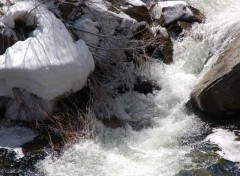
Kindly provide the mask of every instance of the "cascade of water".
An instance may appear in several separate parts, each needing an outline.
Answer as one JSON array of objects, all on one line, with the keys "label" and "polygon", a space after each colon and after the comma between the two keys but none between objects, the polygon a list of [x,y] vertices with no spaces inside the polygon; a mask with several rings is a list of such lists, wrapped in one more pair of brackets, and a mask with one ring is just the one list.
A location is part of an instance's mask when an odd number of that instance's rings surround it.
[{"label": "cascade of water", "polygon": [[[47,175],[73,175],[82,175],[123,176],[164,176],[177,174],[181,170],[187,165],[191,164],[191,159],[187,155],[192,149],[191,145],[180,145],[179,140],[185,136],[190,136],[197,133],[200,134],[203,129],[204,123],[202,122],[193,115],[189,115],[186,110],[185,104],[188,100],[191,91],[198,78],[198,75],[202,68],[207,69],[214,61],[218,54],[228,43],[231,39],[239,33],[240,25],[239,21],[240,11],[235,8],[240,8],[240,1],[230,0],[224,2],[217,0],[189,0],[188,2],[203,11],[207,17],[205,24],[197,24],[193,26],[191,37],[187,37],[182,41],[176,41],[174,44],[174,63],[170,65],[165,65],[154,63],[151,67],[151,73],[153,78],[162,86],[162,90],[155,95],[144,96],[136,93],[129,93],[122,96],[120,100],[124,102],[124,108],[132,118],[143,120],[147,119],[151,121],[151,126],[140,131],[134,131],[129,125],[124,129],[110,129],[106,128],[104,135],[99,135],[97,141],[81,141],[66,150],[60,158],[53,160],[48,158],[39,164],[40,169],[44,171]],[[203,67],[207,59],[211,61]]]}]

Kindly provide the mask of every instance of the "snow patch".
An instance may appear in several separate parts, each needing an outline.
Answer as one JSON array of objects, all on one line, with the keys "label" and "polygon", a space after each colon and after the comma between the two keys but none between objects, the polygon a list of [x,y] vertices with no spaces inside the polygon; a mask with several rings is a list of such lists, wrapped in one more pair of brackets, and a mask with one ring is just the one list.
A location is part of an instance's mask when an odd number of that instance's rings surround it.
[{"label": "snow patch", "polygon": [[127,0],[127,4],[128,3],[134,6],[146,6],[146,5],[143,1],[139,0]]},{"label": "snow patch", "polygon": [[79,90],[83,87],[90,72],[94,70],[94,62],[91,54],[88,48],[83,41],[75,43],[63,23],[42,5],[38,3],[29,1],[22,2],[16,2],[16,4],[10,7],[7,13],[2,17],[1,22],[11,28],[14,28],[16,20],[23,20],[26,26],[36,25],[37,27],[25,41],[20,41],[8,48],[4,54],[0,56],[0,96],[12,96],[12,88],[22,88],[46,100],[51,100],[58,96],[70,91],[75,91]]},{"label": "snow patch", "polygon": [[13,150],[16,154],[15,158],[16,156],[16,160],[17,159],[23,158],[24,156],[24,154],[22,148],[14,148]]},{"label": "snow patch", "polygon": [[235,162],[240,162],[240,141],[237,141],[235,140],[237,136],[234,133],[224,129],[217,129],[213,130],[214,133],[207,136],[206,141],[209,141],[214,144],[217,144],[221,150],[217,151],[218,154],[225,159]]},{"label": "snow patch", "polygon": [[101,33],[107,36],[112,36],[116,33],[115,32],[116,29],[121,30],[133,31],[135,29],[139,26],[139,23],[134,19],[129,16],[123,12],[121,11],[118,13],[113,12],[109,10],[108,11],[108,6],[110,6],[110,4],[102,0],[90,0],[86,2],[89,9],[91,9],[90,11],[86,9],[85,14],[84,16],[89,18],[96,19],[100,23],[101,27]]},{"label": "snow patch", "polygon": [[[186,7],[190,6],[184,1],[165,1],[167,2],[163,1],[165,2],[159,2],[154,5],[152,10],[152,14],[155,19],[160,19],[163,12],[163,8],[172,7],[181,5],[185,7]],[[179,10],[177,7],[177,10],[176,8],[172,14],[171,13],[172,18],[181,16],[182,10],[183,9]],[[187,9],[186,14],[189,15],[188,13],[190,13],[191,16],[192,14],[190,9]],[[173,19],[167,19],[167,21],[171,21]]]}]

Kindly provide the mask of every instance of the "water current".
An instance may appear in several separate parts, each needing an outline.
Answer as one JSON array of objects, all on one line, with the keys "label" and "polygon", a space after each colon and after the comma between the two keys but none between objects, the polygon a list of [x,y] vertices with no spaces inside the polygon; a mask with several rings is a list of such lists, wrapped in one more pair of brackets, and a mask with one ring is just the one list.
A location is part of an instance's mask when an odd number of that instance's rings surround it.
[{"label": "water current", "polygon": [[[63,154],[60,158],[49,157],[37,165],[46,175],[53,176],[151,176],[162,176],[187,175],[188,171],[199,169],[199,175],[207,174],[207,168],[214,164],[218,163],[221,158],[215,151],[220,150],[221,146],[208,146],[206,136],[212,133],[208,123],[203,121],[186,108],[186,104],[189,99],[191,91],[201,76],[200,72],[207,69],[216,59],[218,55],[222,50],[240,31],[240,0],[229,0],[225,1],[217,0],[188,0],[190,4],[204,12],[207,21],[203,24],[194,24],[189,36],[185,37],[183,40],[174,42],[174,63],[169,65],[154,63],[150,66],[151,76],[161,85],[162,90],[152,95],[141,95],[137,93],[127,93],[120,98],[125,110],[133,120],[142,121],[145,127],[140,130],[134,130],[129,124],[123,128],[111,129],[106,127],[99,131],[95,140],[80,140],[65,150]],[[212,171],[213,175],[221,175],[216,171]],[[208,149],[204,150],[197,150],[202,147]],[[225,175],[231,175],[230,172]]]}]

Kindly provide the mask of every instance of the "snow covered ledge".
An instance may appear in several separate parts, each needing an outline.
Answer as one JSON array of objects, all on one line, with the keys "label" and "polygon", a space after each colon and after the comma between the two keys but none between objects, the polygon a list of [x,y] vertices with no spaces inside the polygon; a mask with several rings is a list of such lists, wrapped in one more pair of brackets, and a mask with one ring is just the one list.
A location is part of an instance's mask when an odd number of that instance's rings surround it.
[{"label": "snow covered ledge", "polygon": [[70,91],[74,92],[80,90],[84,85],[90,72],[94,70],[95,65],[91,54],[84,41],[80,40],[75,43],[63,23],[42,5],[35,2],[27,1],[22,2],[16,2],[0,20],[5,25],[11,28],[15,28],[15,22],[20,20],[25,23],[26,26],[38,26],[28,35],[29,37],[24,41],[19,41],[12,46],[8,48],[4,54],[0,56],[0,96],[10,96],[11,98],[13,88],[19,88],[24,89],[33,94],[45,100],[51,100],[65,93]]}]

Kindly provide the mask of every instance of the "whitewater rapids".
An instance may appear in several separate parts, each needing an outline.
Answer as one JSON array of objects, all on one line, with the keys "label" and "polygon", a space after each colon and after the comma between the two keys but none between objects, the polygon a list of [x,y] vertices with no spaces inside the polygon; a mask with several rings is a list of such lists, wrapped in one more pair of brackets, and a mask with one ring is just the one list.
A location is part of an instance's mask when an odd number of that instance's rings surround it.
[{"label": "whitewater rapids", "polygon": [[[189,98],[190,93],[199,78],[199,74],[202,69],[208,69],[211,64],[216,60],[217,56],[221,51],[240,31],[240,1],[236,0],[221,1],[219,0],[189,0],[188,3],[198,8],[205,13],[207,18],[205,24],[196,24],[194,25],[190,36],[174,43],[174,63],[170,65],[163,65],[154,63],[151,67],[152,78],[156,80],[162,86],[162,90],[155,95],[144,96],[136,93],[129,93],[121,97],[122,102],[124,102],[124,108],[132,118],[145,120],[147,119],[151,121],[151,126],[139,131],[134,131],[129,125],[124,129],[111,129],[105,128],[103,134],[99,134],[96,140],[81,140],[66,150],[60,158],[55,158],[49,157],[37,165],[39,169],[49,176],[155,176],[171,176],[178,173],[193,162],[188,155],[192,149],[192,145],[181,145],[181,140],[195,134],[200,134],[207,124],[201,121],[194,115],[190,115],[186,109],[185,105]],[[211,60],[204,66],[207,59]]]}]

